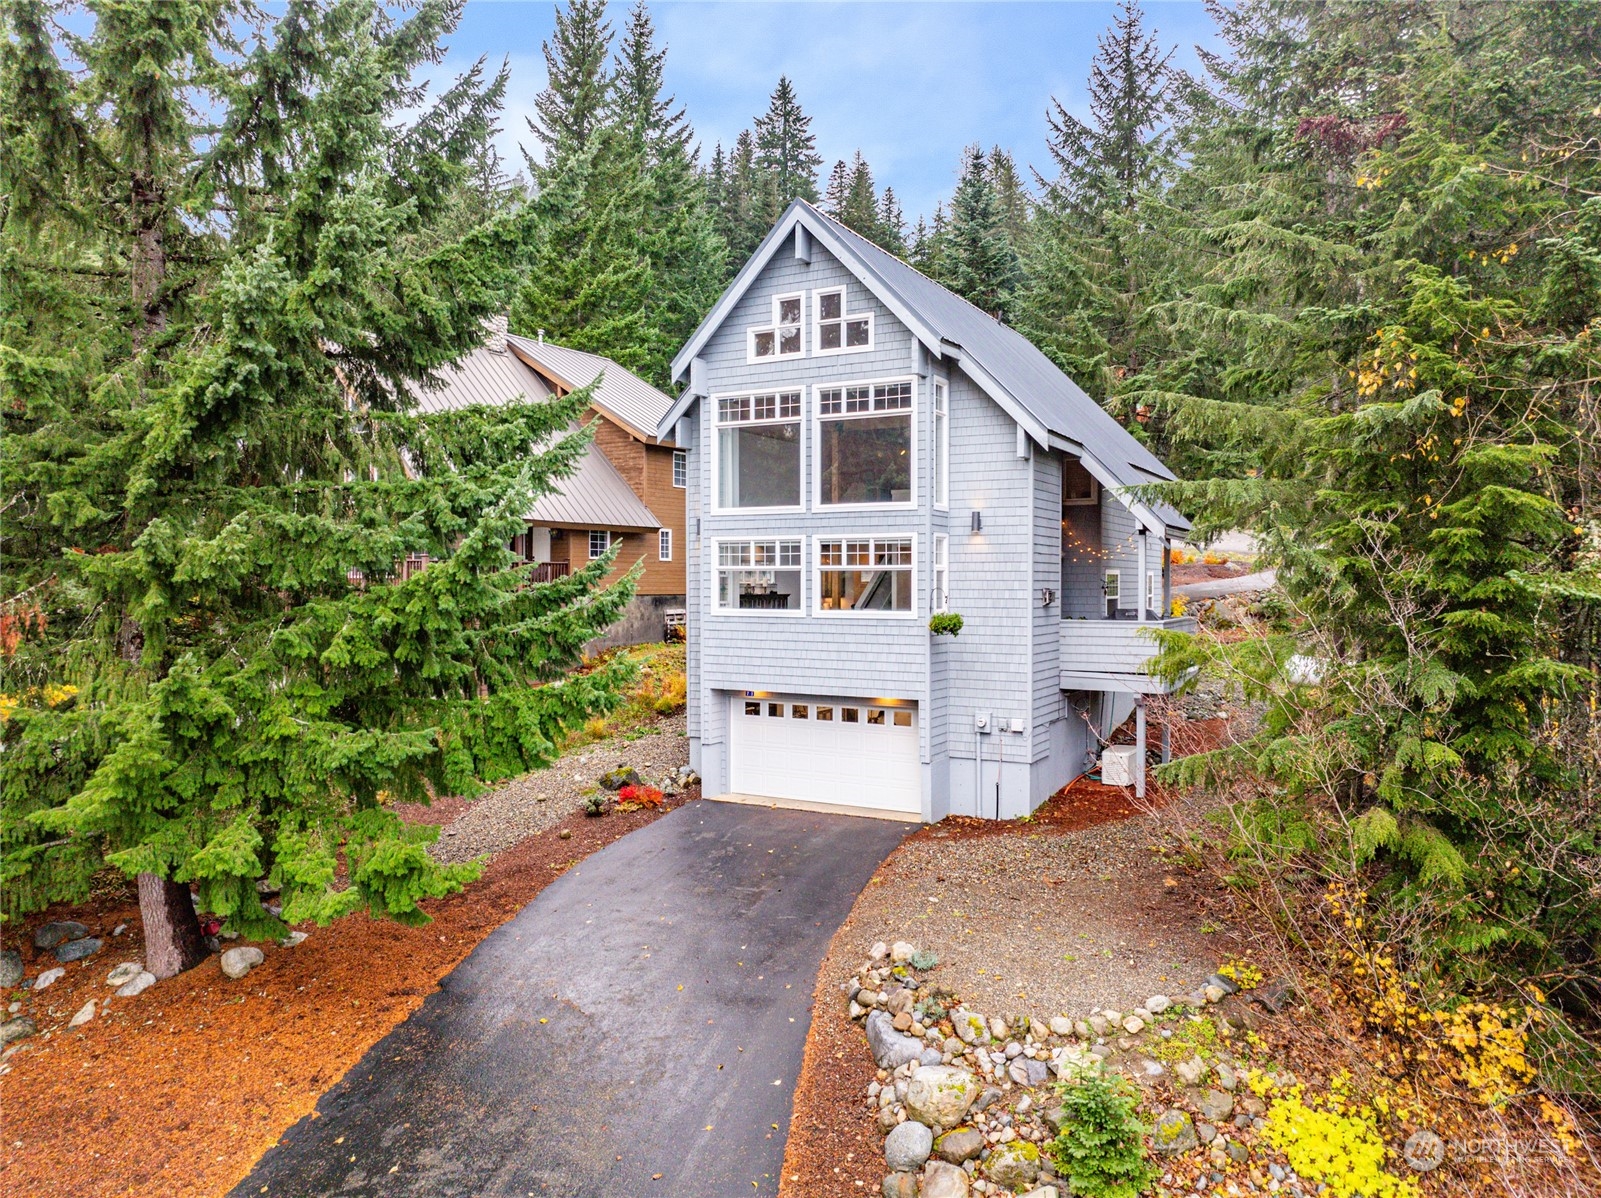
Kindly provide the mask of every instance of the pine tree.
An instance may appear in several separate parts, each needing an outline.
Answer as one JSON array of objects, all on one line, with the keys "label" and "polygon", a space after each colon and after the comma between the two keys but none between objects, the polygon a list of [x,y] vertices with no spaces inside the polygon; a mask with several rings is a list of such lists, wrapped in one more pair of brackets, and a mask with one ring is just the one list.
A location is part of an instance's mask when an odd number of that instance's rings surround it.
[{"label": "pine tree", "polygon": [[776,207],[775,193],[757,165],[754,136],[746,129],[739,134],[729,159],[728,184],[724,206],[722,231],[729,248],[729,269],[737,269],[750,255],[770,228],[771,221],[763,221],[767,211]]},{"label": "pine tree", "polygon": [[774,208],[770,215],[764,212],[766,226],[770,227],[784,207],[795,199],[818,202],[817,172],[823,161],[816,151],[815,137],[810,130],[811,118],[804,114],[793,86],[787,76],[782,76],[771,97],[767,112],[755,120],[755,154],[757,168],[771,183],[764,205]]},{"label": "pine tree", "polygon": [[[257,939],[357,910],[426,923],[419,901],[460,889],[477,867],[437,865],[426,850],[438,829],[406,826],[389,804],[458,793],[550,760],[564,728],[616,703],[619,671],[561,676],[631,595],[632,580],[601,590],[607,559],[556,585],[530,586],[506,547],[529,504],[575,466],[585,438],[556,439],[586,400],[417,415],[413,402],[430,374],[474,346],[511,285],[522,231],[514,213],[450,239],[439,232],[484,146],[506,81],[473,69],[421,112],[408,76],[435,59],[456,10],[432,3],[399,20],[377,3],[292,7],[239,54],[232,17],[214,4],[104,7],[83,36],[58,44],[51,9],[11,5],[0,45],[0,111],[9,153],[0,159],[0,358],[8,503],[0,514],[0,682],[6,750],[0,757],[4,889],[8,914],[83,895],[105,862],[137,877],[149,970],[164,977],[194,964],[203,950],[190,891],[231,930]],[[261,907],[259,878],[282,888],[283,920]],[[406,581],[396,567],[411,552],[438,559]]]},{"label": "pine tree", "polygon": [[[1289,856],[1272,826],[1301,828],[1293,866],[1371,893],[1370,930],[1400,946],[1408,975],[1481,988],[1531,979],[1569,1010],[1596,1011],[1595,975],[1601,931],[1592,867],[1601,826],[1596,667],[1601,657],[1601,513],[1597,513],[1593,382],[1601,367],[1592,332],[1601,307],[1601,201],[1601,164],[1586,152],[1601,84],[1587,66],[1601,50],[1599,8],[1251,4],[1231,9],[1222,27],[1231,52],[1212,60],[1185,137],[1186,166],[1168,196],[1164,243],[1183,256],[1140,394],[1162,446],[1212,477],[1176,490],[1212,527],[1250,527],[1261,539],[1295,619],[1247,646],[1172,646],[1170,663],[1222,660],[1266,707],[1258,732],[1247,744],[1182,763],[1188,777],[1228,777],[1264,797],[1234,816],[1248,843],[1274,869]],[[1294,652],[1318,659],[1317,686],[1287,682],[1284,662]]]},{"label": "pine tree", "polygon": [[892,187],[886,185],[880,200],[878,219],[879,235],[877,239],[882,248],[899,257],[905,258],[908,253],[906,225],[901,207]]},{"label": "pine tree", "polygon": [[1030,239],[1030,224],[1033,214],[1033,203],[1018,171],[1012,154],[995,145],[990,152],[988,162],[988,175],[995,194],[1001,224],[1015,251],[1020,255],[1024,253]]},{"label": "pine tree", "polygon": [[943,282],[962,297],[1002,321],[1009,320],[1022,279],[1020,261],[1003,224],[1002,213],[982,148],[975,145],[964,151],[964,167],[953,198],[950,222],[941,251]]},{"label": "pine tree", "polygon": [[838,159],[831,170],[822,198],[822,209],[837,220],[841,219],[846,206],[850,183],[850,169],[844,159]]},{"label": "pine tree", "polygon": [[655,47],[655,29],[644,0],[637,0],[629,15],[612,71],[612,83],[607,105],[608,123],[625,130],[639,152],[652,164],[675,158],[688,162],[694,134],[683,109],[671,95],[664,95],[664,66],[667,49]]},{"label": "pine tree", "polygon": [[871,170],[861,154],[857,150],[851,167],[846,195],[838,217],[841,223],[866,238],[876,241],[879,235],[879,223],[878,198]]},{"label": "pine tree", "polygon": [[[545,171],[555,171],[568,156],[583,153],[604,121],[613,86],[607,62],[613,32],[605,18],[606,0],[569,0],[565,8],[558,8],[552,38],[541,45],[547,69],[547,86],[535,100],[535,116],[526,122],[544,151],[538,161],[524,151],[535,179],[543,179]],[[629,119],[646,121],[664,119],[660,114],[646,114],[636,109]],[[633,66],[648,73],[649,57]]]},{"label": "pine tree", "polygon": [[1099,39],[1089,81],[1090,123],[1081,122],[1053,97],[1047,117],[1050,127],[1047,147],[1060,172],[1053,188],[1063,201],[1085,211],[1133,207],[1142,193],[1158,186],[1171,164],[1171,136],[1165,124],[1172,115],[1171,49],[1163,51],[1154,34],[1146,32],[1138,0],[1122,0],[1111,28]]}]

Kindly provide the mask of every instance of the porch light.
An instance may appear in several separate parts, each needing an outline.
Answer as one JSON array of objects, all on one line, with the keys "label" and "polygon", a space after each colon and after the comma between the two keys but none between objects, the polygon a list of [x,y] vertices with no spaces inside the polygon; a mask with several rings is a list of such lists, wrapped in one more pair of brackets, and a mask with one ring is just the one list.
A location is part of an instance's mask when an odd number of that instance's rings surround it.
[{"label": "porch light", "polygon": [[978,510],[971,511],[970,532],[977,534],[983,531],[982,513]]}]

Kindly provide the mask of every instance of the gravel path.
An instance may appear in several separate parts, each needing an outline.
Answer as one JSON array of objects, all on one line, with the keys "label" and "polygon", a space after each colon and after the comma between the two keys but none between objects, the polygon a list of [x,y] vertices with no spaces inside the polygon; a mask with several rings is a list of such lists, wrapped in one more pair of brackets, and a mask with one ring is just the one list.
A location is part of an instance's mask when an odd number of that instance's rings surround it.
[{"label": "gravel path", "polygon": [[943,963],[937,979],[984,1011],[1083,1016],[1096,1007],[1130,1008],[1152,994],[1190,988],[1215,969],[1227,946],[1203,932],[1188,882],[1171,875],[1152,848],[1160,836],[1154,820],[1146,816],[1075,831],[962,838],[931,830],[911,839],[889,859],[862,894],[827,964],[852,970],[874,941],[903,939],[936,952]]},{"label": "gravel path", "polygon": [[1172,589],[1175,594],[1181,594],[1193,599],[1219,597],[1268,590],[1276,584],[1276,571],[1270,569],[1234,577],[1176,585]]},{"label": "gravel path", "polygon": [[552,827],[582,806],[585,791],[596,786],[600,774],[623,765],[634,767],[644,781],[659,786],[664,777],[689,764],[689,746],[683,714],[661,719],[655,730],[631,739],[622,736],[573,749],[545,770],[533,771],[476,800],[445,827],[430,853],[441,862],[458,862],[501,851],[527,837]]}]

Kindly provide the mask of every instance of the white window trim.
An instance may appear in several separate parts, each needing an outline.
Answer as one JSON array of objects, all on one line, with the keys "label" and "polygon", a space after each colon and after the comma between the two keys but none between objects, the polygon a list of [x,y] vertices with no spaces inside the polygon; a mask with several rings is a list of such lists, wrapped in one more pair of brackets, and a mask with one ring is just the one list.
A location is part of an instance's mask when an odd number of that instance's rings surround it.
[{"label": "white window trim", "polygon": [[[931,498],[932,505],[938,510],[949,510],[950,468],[950,392],[947,379],[932,379],[930,385],[930,405],[932,428],[931,434],[935,459],[933,467],[933,481],[934,493]],[[943,419],[936,398],[941,392],[944,397]]]},{"label": "white window trim", "polygon": [[949,535],[942,533],[934,534],[931,571],[932,577],[931,604],[931,612],[935,613],[949,611]]},{"label": "white window trim", "polygon": [[[876,322],[872,311],[857,313],[849,311],[847,303],[847,288],[843,285],[818,289],[812,291],[812,355],[820,357],[828,357],[867,352],[875,348],[876,340]],[[821,307],[823,297],[835,293],[840,295],[841,346],[837,348],[825,348],[820,344],[823,321]],[[844,325],[851,320],[867,320],[868,328],[868,340],[865,346],[847,346],[843,344],[845,332]]]},{"label": "white window trim", "polygon": [[[712,617],[725,617],[743,620],[758,617],[768,617],[789,619],[806,617],[809,613],[805,600],[808,580],[807,562],[808,538],[802,535],[776,534],[768,535],[756,534],[752,535],[715,537],[710,540],[707,613]],[[747,609],[723,607],[718,604],[717,576],[719,569],[720,546],[724,543],[750,543],[756,541],[798,541],[800,548],[800,564],[798,568],[801,589],[800,602],[795,609]]]},{"label": "white window trim", "polygon": [[[807,495],[805,463],[808,449],[808,388],[801,385],[787,386],[758,386],[720,392],[707,397],[710,444],[709,452],[711,477],[709,511],[714,514],[752,514],[798,512],[805,511]],[[745,427],[796,422],[799,426],[799,451],[801,462],[801,475],[796,503],[792,505],[757,507],[741,506],[721,507],[719,430],[725,427]],[[786,391],[800,392],[800,412],[797,417],[757,421],[747,421],[726,425],[719,420],[719,400]]]},{"label": "white window trim", "polygon": [[671,562],[673,558],[673,530],[669,528],[658,529],[658,561],[663,562]]},{"label": "white window trim", "polygon": [[[746,340],[747,364],[761,364],[799,359],[806,356],[807,326],[806,314],[807,298],[805,291],[800,291],[772,296],[769,324],[748,327]],[[798,300],[800,309],[799,334],[799,348],[791,353],[781,353],[778,335],[780,305],[783,300]],[[775,337],[773,355],[760,357],[755,354],[755,335],[771,331]]]},{"label": "white window trim", "polygon": [[[1114,568],[1103,570],[1103,603],[1109,600],[1114,601],[1114,608],[1120,605],[1122,596],[1121,582],[1122,568]],[[1115,595],[1110,588],[1113,579],[1117,580],[1117,589]]]},{"label": "white window trim", "polygon": [[[687,488],[689,472],[688,461],[688,451],[684,449],[674,449],[672,459],[672,484],[675,488],[682,489]],[[678,481],[681,473],[683,481]]]},{"label": "white window trim", "polygon": [[[813,385],[810,390],[810,400],[812,445],[820,448],[811,455],[811,495],[813,511],[821,512],[877,512],[915,510],[918,506],[918,490],[921,474],[918,461],[920,441],[918,423],[922,408],[917,377],[909,374],[865,379],[845,380]],[[904,502],[825,503],[822,498],[821,424],[826,420],[898,416],[904,413],[909,418],[911,431],[909,498]],[[817,397],[820,390],[858,386],[873,386],[907,382],[911,384],[912,408],[890,412],[874,412],[822,415]]]},{"label": "white window trim", "polygon": [[[810,613],[823,618],[853,620],[884,619],[900,620],[915,619],[919,617],[918,590],[920,585],[921,561],[918,545],[918,535],[914,532],[888,532],[881,530],[876,532],[833,532],[812,535],[810,559],[812,569],[811,587],[813,603]],[[846,541],[850,540],[907,540],[911,543],[910,588],[912,606],[909,611],[859,611],[847,609],[827,610],[820,605],[822,599],[820,550],[823,541]]]},{"label": "white window trim", "polygon": [[1165,618],[1166,614],[1163,610],[1162,598],[1164,589],[1162,583],[1162,576],[1160,572],[1148,571],[1146,577],[1147,582],[1145,610],[1140,613],[1140,617],[1143,621],[1148,618],[1149,613],[1155,613],[1155,618],[1159,620]]},{"label": "white window trim", "polygon": [[[590,529],[588,533],[588,560],[592,561],[600,559],[612,544],[612,536],[610,530],[602,530]],[[594,539],[597,534],[605,538],[601,552],[596,554]]]}]

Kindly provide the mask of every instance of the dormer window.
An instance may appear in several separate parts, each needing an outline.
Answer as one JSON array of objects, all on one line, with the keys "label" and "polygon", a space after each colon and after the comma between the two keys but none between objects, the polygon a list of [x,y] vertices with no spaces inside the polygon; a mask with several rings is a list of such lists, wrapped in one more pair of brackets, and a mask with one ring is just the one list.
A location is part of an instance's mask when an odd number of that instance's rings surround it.
[{"label": "dormer window", "polygon": [[773,316],[771,325],[749,329],[748,360],[752,362],[801,356],[803,349],[803,295],[796,294],[775,297],[773,301]]},{"label": "dormer window", "polygon": [[844,287],[816,292],[814,296],[815,304],[816,354],[830,354],[870,350],[872,346],[873,323],[871,314],[847,314]]}]

